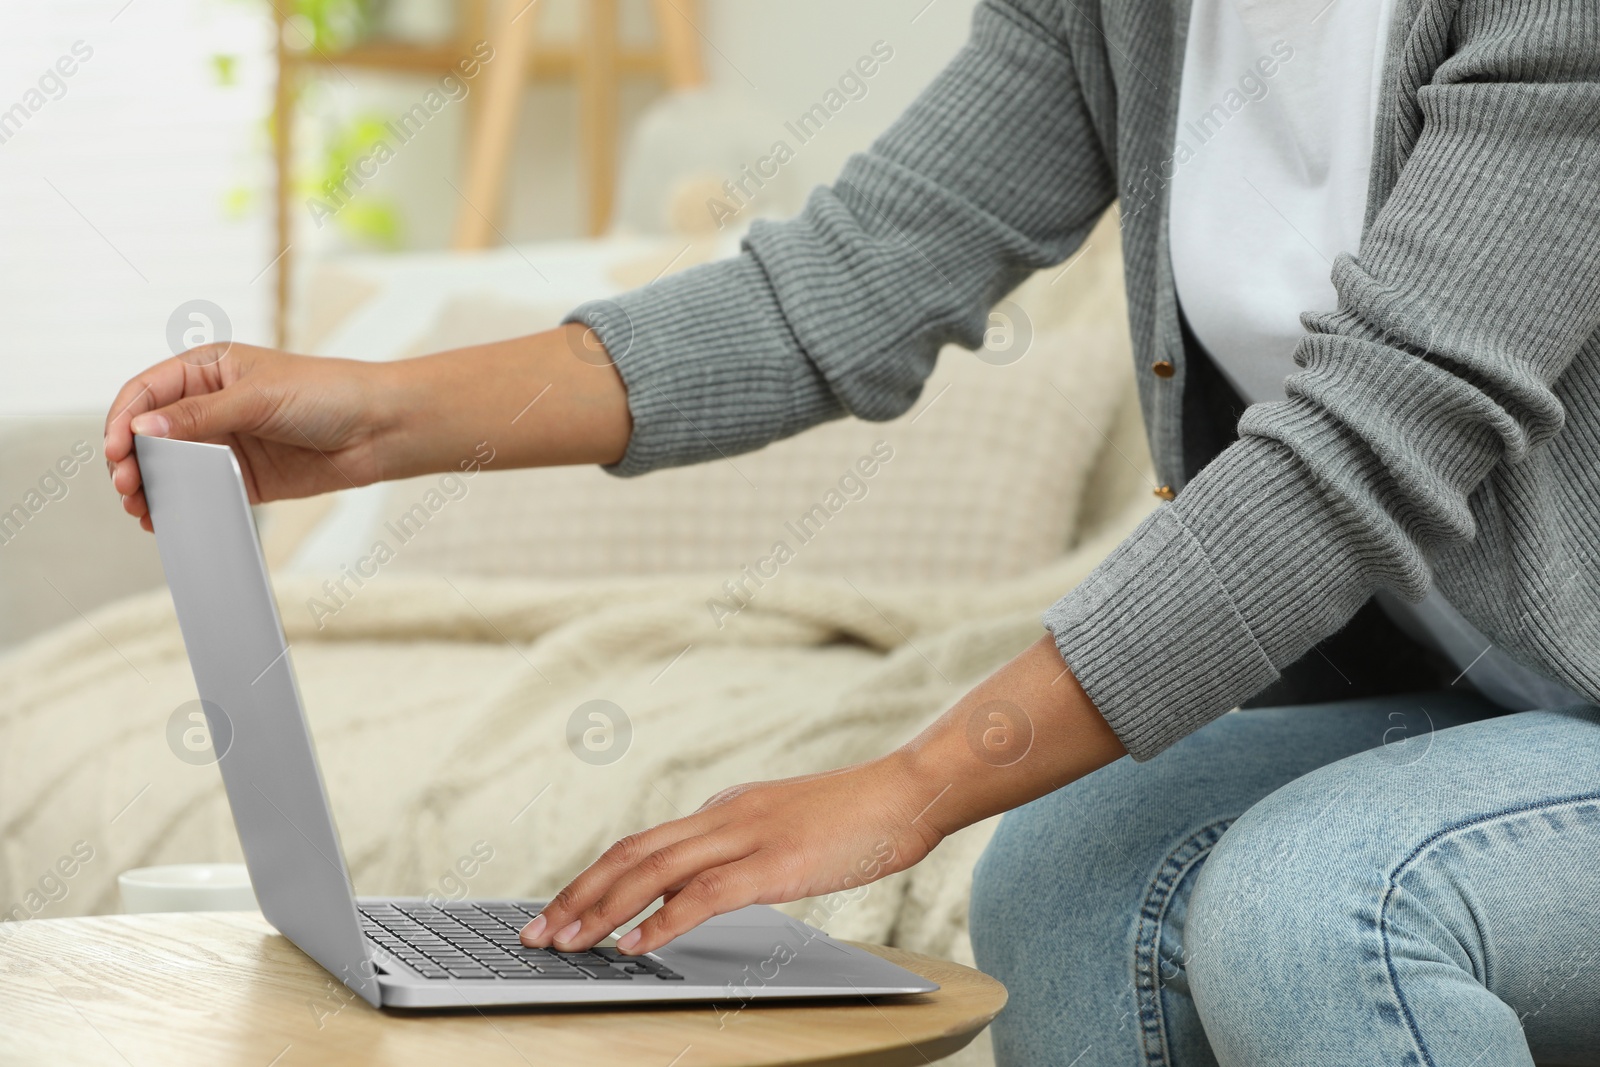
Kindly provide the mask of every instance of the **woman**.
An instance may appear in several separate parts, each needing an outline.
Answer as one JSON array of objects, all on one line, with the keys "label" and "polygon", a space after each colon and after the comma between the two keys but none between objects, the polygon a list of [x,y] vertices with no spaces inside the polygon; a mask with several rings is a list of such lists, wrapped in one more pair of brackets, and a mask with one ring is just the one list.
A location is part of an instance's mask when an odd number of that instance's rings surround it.
[{"label": "woman", "polygon": [[[742,255],[578,311],[559,331],[392,365],[360,365],[249,349],[185,354],[132,380],[113,404],[105,448],[128,511],[149,526],[129,431],[230,442],[260,501],[449,468],[492,431],[501,457],[520,465],[597,462],[624,476],[755,448],[834,416],[887,419],[909,408],[943,343],[978,344],[988,307],[1032,271],[1067,259],[1111,202],[1120,199],[1132,332],[1147,428],[1166,503],[1043,618],[1047,633],[904,748],[858,767],[724,791],[695,813],[619,841],[523,931],[527,944],[585,948],[665,894],[667,903],[619,945],[646,952],[717,912],[845,888],[913,865],[953,829],[1010,810],[979,869],[971,918],[979,961],[1013,991],[994,1036],[1002,1063],[1453,1064],[1600,1063],[1600,611],[1600,571],[1593,564],[1600,478],[1600,9],[1530,0],[1080,2],[983,0],[968,45],[900,121],[789,223],[756,226]],[[1015,727],[994,750],[967,743],[969,724],[997,715]],[[546,387],[537,418],[511,420]]]}]

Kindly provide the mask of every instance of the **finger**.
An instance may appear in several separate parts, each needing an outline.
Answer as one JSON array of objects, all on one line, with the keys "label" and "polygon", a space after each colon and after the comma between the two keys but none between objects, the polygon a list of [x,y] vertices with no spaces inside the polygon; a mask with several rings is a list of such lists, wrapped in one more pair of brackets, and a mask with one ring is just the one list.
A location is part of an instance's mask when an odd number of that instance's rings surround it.
[{"label": "finger", "polygon": [[191,441],[213,440],[235,432],[248,432],[258,427],[268,407],[268,402],[260,391],[254,388],[226,387],[220,391],[185,397],[134,417],[130,424],[134,434]]},{"label": "finger", "polygon": [[[117,460],[107,459],[110,470],[111,483],[116,492],[125,497],[132,495],[141,489],[142,479],[136,456],[130,444],[126,455]],[[112,447],[110,443],[112,438],[108,435],[106,447],[108,453]],[[132,434],[127,434],[128,442],[132,442]]]},{"label": "finger", "polygon": [[579,924],[579,931],[554,940],[562,949],[581,950],[590,948],[624,923],[636,916],[655,900],[686,885],[697,875],[710,868],[724,866],[746,856],[756,848],[733,840],[724,829],[681,840],[648,855],[632,868],[624,872],[588,907],[581,911],[574,921]]},{"label": "finger", "polygon": [[114,463],[130,455],[132,450],[132,434],[129,425],[136,416],[173,402],[183,396],[189,385],[190,374],[196,369],[179,359],[173,358],[154,365],[127,382],[119,392],[109,408],[105,428],[105,456]]},{"label": "finger", "polygon": [[148,516],[148,507],[144,494],[141,490],[133,494],[122,496],[121,501],[124,512],[136,518],[143,518]]},{"label": "finger", "polygon": [[570,928],[580,914],[592,904],[624,872],[632,868],[647,856],[680,840],[702,833],[709,827],[698,815],[683,819],[673,820],[648,830],[621,838],[577,877],[553,897],[544,910],[524,927],[521,936],[522,943],[534,947],[549,947],[556,939],[556,934],[564,934],[563,941],[579,932]]},{"label": "finger", "polygon": [[142,487],[142,476],[135,456],[131,451],[128,456],[112,464],[111,479],[113,487],[120,495],[130,496],[140,492]]},{"label": "finger", "polygon": [[108,411],[103,449],[106,460],[112,465],[111,480],[116,491],[123,496],[133,496],[141,488],[141,478],[133,445],[132,421],[148,412],[179,399],[187,391],[198,387],[205,381],[205,371],[175,357],[155,365],[126,383],[119,392]]},{"label": "finger", "polygon": [[[126,382],[119,391],[108,410],[104,430],[104,455],[107,460],[114,463],[128,456],[131,451],[131,432],[127,426],[133,417],[154,406],[157,402],[152,394],[154,389],[145,374]],[[158,369],[153,368],[147,375]]]},{"label": "finger", "polygon": [[762,901],[780,881],[771,855],[759,852],[733,863],[708,869],[696,875],[665,904],[637,927],[618,940],[617,949],[628,954],[644,954],[655,950],[711,918]]}]

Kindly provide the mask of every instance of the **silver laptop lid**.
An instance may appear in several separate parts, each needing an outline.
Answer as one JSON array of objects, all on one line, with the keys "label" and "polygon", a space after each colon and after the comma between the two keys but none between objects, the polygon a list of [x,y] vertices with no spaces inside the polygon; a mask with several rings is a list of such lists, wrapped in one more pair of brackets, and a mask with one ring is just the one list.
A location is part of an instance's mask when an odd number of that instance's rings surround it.
[{"label": "silver laptop lid", "polygon": [[134,442],[158,547],[195,680],[220,757],[218,762],[257,900],[269,923],[371,1004],[379,1004],[379,987],[367,958],[349,878],[290,663],[287,646],[237,460],[228,446],[139,437]]}]

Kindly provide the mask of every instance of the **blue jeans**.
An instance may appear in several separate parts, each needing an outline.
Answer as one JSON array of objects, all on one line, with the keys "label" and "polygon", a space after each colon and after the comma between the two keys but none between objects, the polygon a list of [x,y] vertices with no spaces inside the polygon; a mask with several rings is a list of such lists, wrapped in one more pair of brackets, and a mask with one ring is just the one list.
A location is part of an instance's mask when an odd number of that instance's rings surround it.
[{"label": "blue jeans", "polygon": [[1302,1067],[1600,1065],[1600,708],[1590,705],[1503,715],[1476,696],[1426,694],[1229,714],[1143,765],[1124,759],[1006,816],[976,872],[970,922],[978,964],[1008,985],[1012,999],[992,1029],[1000,1065]]}]

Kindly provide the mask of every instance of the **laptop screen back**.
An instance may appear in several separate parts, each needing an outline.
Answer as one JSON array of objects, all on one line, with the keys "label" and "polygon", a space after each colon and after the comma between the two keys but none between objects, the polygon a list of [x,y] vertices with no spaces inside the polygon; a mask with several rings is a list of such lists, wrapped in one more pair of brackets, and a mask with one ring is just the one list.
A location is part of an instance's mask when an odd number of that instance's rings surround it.
[{"label": "laptop screen back", "polygon": [[285,639],[238,464],[228,446],[135,437],[135,445],[158,547],[195,680],[219,754],[218,762],[258,903],[274,927],[370,1003],[378,1004],[378,988],[364,948],[354,897],[294,678]]}]

